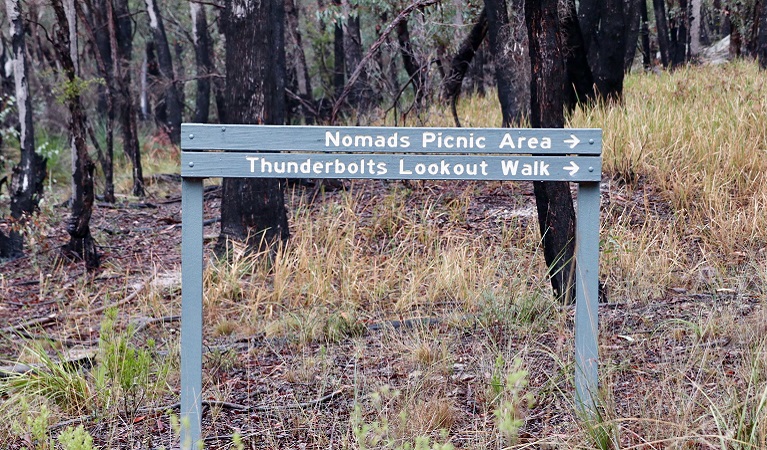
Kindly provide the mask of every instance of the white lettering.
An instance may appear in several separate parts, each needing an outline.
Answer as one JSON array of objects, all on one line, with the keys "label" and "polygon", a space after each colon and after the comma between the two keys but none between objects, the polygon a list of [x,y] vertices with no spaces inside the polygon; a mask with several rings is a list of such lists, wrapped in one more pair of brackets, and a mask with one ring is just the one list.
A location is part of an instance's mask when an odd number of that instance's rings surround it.
[{"label": "white lettering", "polygon": [[340,133],[336,132],[334,137],[333,132],[327,131],[326,132],[325,146],[328,147],[332,144],[337,147],[340,145]]},{"label": "white lettering", "polygon": [[255,172],[255,161],[256,161],[261,158],[257,157],[246,157],[247,160],[250,161],[250,172],[253,173]]},{"label": "white lettering", "polygon": [[517,148],[515,147],[513,139],[509,133],[505,133],[503,138],[499,146],[499,148],[504,148],[504,146],[508,146],[508,147],[513,149]]},{"label": "white lettering", "polygon": [[502,172],[504,176],[508,176],[510,173],[513,177],[516,175],[519,161],[517,160],[502,160],[501,162]]},{"label": "white lettering", "polygon": [[434,133],[430,132],[424,132],[422,138],[423,136],[422,143],[422,147],[426,148],[428,143],[429,144],[435,141],[436,140],[436,136]]}]

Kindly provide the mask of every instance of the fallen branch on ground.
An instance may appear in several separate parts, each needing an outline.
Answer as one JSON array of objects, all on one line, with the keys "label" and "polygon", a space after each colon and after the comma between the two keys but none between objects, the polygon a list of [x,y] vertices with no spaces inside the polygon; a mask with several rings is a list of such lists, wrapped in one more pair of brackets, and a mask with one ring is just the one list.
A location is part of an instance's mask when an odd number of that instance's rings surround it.
[{"label": "fallen branch on ground", "polygon": [[[333,399],[343,393],[343,388],[332,392],[324,396],[314,400],[306,402],[289,405],[279,406],[269,406],[265,405],[249,406],[229,402],[213,400],[202,400],[202,407],[218,407],[231,410],[242,411],[268,412],[307,408],[321,404]],[[180,401],[166,406],[147,408],[139,410],[139,414],[146,414],[159,413],[167,411],[180,409]]]}]

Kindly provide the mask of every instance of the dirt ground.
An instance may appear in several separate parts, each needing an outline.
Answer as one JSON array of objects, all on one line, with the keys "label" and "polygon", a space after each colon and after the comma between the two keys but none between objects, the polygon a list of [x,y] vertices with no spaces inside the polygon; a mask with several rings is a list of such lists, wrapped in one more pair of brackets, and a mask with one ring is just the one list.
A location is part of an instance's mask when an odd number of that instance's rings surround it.
[{"label": "dirt ground", "polygon": [[[536,401],[518,412],[524,421],[516,444],[539,448],[568,448],[583,440],[584,431],[574,416],[572,401],[572,306],[547,313],[565,326],[534,326],[524,334],[499,320],[481,322],[456,315],[450,303],[435,307],[426,318],[393,314],[368,320],[359,334],[334,342],[303,342],[265,335],[216,337],[209,328],[205,330],[205,364],[206,404],[203,427],[207,448],[233,448],[232,434],[241,436],[245,448],[297,449],[357,447],[350,425],[356,405],[361,405],[361,421],[368,424],[388,419],[391,432],[402,436],[425,434],[440,441],[440,428],[449,429],[448,440],[457,448],[501,448],[505,441],[497,429],[486,396],[494,371],[492,353],[498,349],[521,356],[530,374],[527,388]],[[102,269],[86,274],[81,263],[56,260],[58,249],[66,240],[64,206],[55,207],[52,222],[38,225],[33,232],[37,248],[25,258],[0,264],[0,365],[7,367],[19,358],[22,345],[32,339],[52,339],[63,354],[95,348],[104,306],[121,302],[121,324],[147,322],[139,334],[157,339],[159,348],[176,353],[180,304],[177,274],[180,267],[180,195],[177,181],[170,177],[160,180],[145,200],[96,205],[91,225],[102,255]],[[700,322],[701,317],[732,316],[748,327],[762,327],[764,298],[743,292],[691,292],[680,288],[648,303],[609,298],[600,307],[600,367],[609,389],[609,417],[645,417],[658,411],[652,401],[672,367],[704,387],[721,374],[734,373],[745,350],[733,332],[696,336],[683,327],[658,333],[658,323]],[[175,409],[176,394],[170,394],[130,417],[120,414],[102,423],[91,418],[63,418],[51,428],[58,431],[65,425],[84,423],[96,440],[95,444],[115,448],[172,448],[177,445],[171,419],[164,411]],[[492,221],[505,220],[513,213],[520,220],[535,220],[531,185],[520,184],[510,191],[498,182],[470,187],[477,190],[466,221],[467,230],[493,233]],[[622,443],[637,444],[677,433],[672,427],[643,424],[619,426]],[[173,288],[161,290],[167,313],[159,322],[148,319],[141,295],[165,279]],[[219,190],[211,187],[206,195],[206,236],[216,236]],[[616,184],[607,179],[604,202],[634,202],[616,195]],[[437,353],[431,365],[410,356],[419,346]],[[372,181],[357,186],[373,197],[390,185]],[[415,186],[414,192],[468,188],[466,183],[449,188],[445,185]],[[696,352],[710,352],[704,367],[691,363]],[[21,438],[1,447],[16,448],[30,444]],[[409,411],[407,423],[397,423],[397,411]],[[318,196],[317,202],[333,202],[338,193]],[[696,392],[691,383],[680,383],[680,389]],[[170,378],[169,384],[177,393],[179,380]]]}]

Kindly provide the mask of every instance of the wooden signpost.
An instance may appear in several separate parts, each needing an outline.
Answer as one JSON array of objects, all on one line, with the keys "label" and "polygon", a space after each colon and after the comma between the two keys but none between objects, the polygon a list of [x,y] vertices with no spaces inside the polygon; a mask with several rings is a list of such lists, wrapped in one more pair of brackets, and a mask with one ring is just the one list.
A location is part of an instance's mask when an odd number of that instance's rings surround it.
[{"label": "wooden signpost", "polygon": [[202,363],[203,230],[203,180],[210,177],[390,179],[571,181],[578,184],[576,230],[575,391],[576,403],[584,412],[593,411],[598,385],[597,323],[600,192],[602,134],[600,129],[417,128],[231,125],[183,124],[181,146],[182,206],[182,312],[181,339],[181,448],[196,448],[201,439]]}]

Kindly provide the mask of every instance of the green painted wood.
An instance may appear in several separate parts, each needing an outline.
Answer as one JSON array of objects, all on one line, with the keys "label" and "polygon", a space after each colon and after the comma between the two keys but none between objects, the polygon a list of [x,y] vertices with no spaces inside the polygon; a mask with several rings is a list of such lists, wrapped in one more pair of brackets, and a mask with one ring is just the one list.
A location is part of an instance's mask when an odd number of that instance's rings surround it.
[{"label": "green painted wood", "polygon": [[592,417],[596,410],[598,395],[598,275],[600,222],[600,182],[587,182],[578,184],[576,231],[576,301],[575,324],[575,357],[576,367],[575,374],[576,404],[581,411]]},{"label": "green painted wood", "polygon": [[600,155],[602,147],[602,134],[600,129],[520,129],[498,128],[413,128],[292,126],[183,124],[181,148],[188,151],[224,150],[229,151],[289,151],[379,153],[419,152],[424,153],[466,153],[554,155],[561,154]]},{"label": "green painted wood", "polygon": [[527,156],[425,155],[388,155],[276,153],[204,152],[182,152],[182,176],[201,177],[308,178],[390,179],[433,180],[532,180],[559,181],[598,181],[601,177],[601,158],[593,156]]},{"label": "green painted wood", "polygon": [[[598,396],[598,277],[602,132],[598,129],[491,129],[316,127],[182,124],[182,286],[181,393],[182,449],[192,448],[201,442],[202,302],[203,251],[202,240],[203,179],[209,177],[347,178],[368,179],[426,179],[570,181],[579,183],[576,228],[576,256],[577,266],[575,337],[575,372],[576,406],[580,411],[593,416]],[[271,151],[299,151],[304,153],[268,153]],[[286,173],[280,173],[279,165],[284,165]]]},{"label": "green painted wood", "polygon": [[202,325],[203,269],[203,179],[183,177],[182,182],[182,293],[181,329],[181,399],[181,449],[196,449],[201,438],[202,396]]}]

